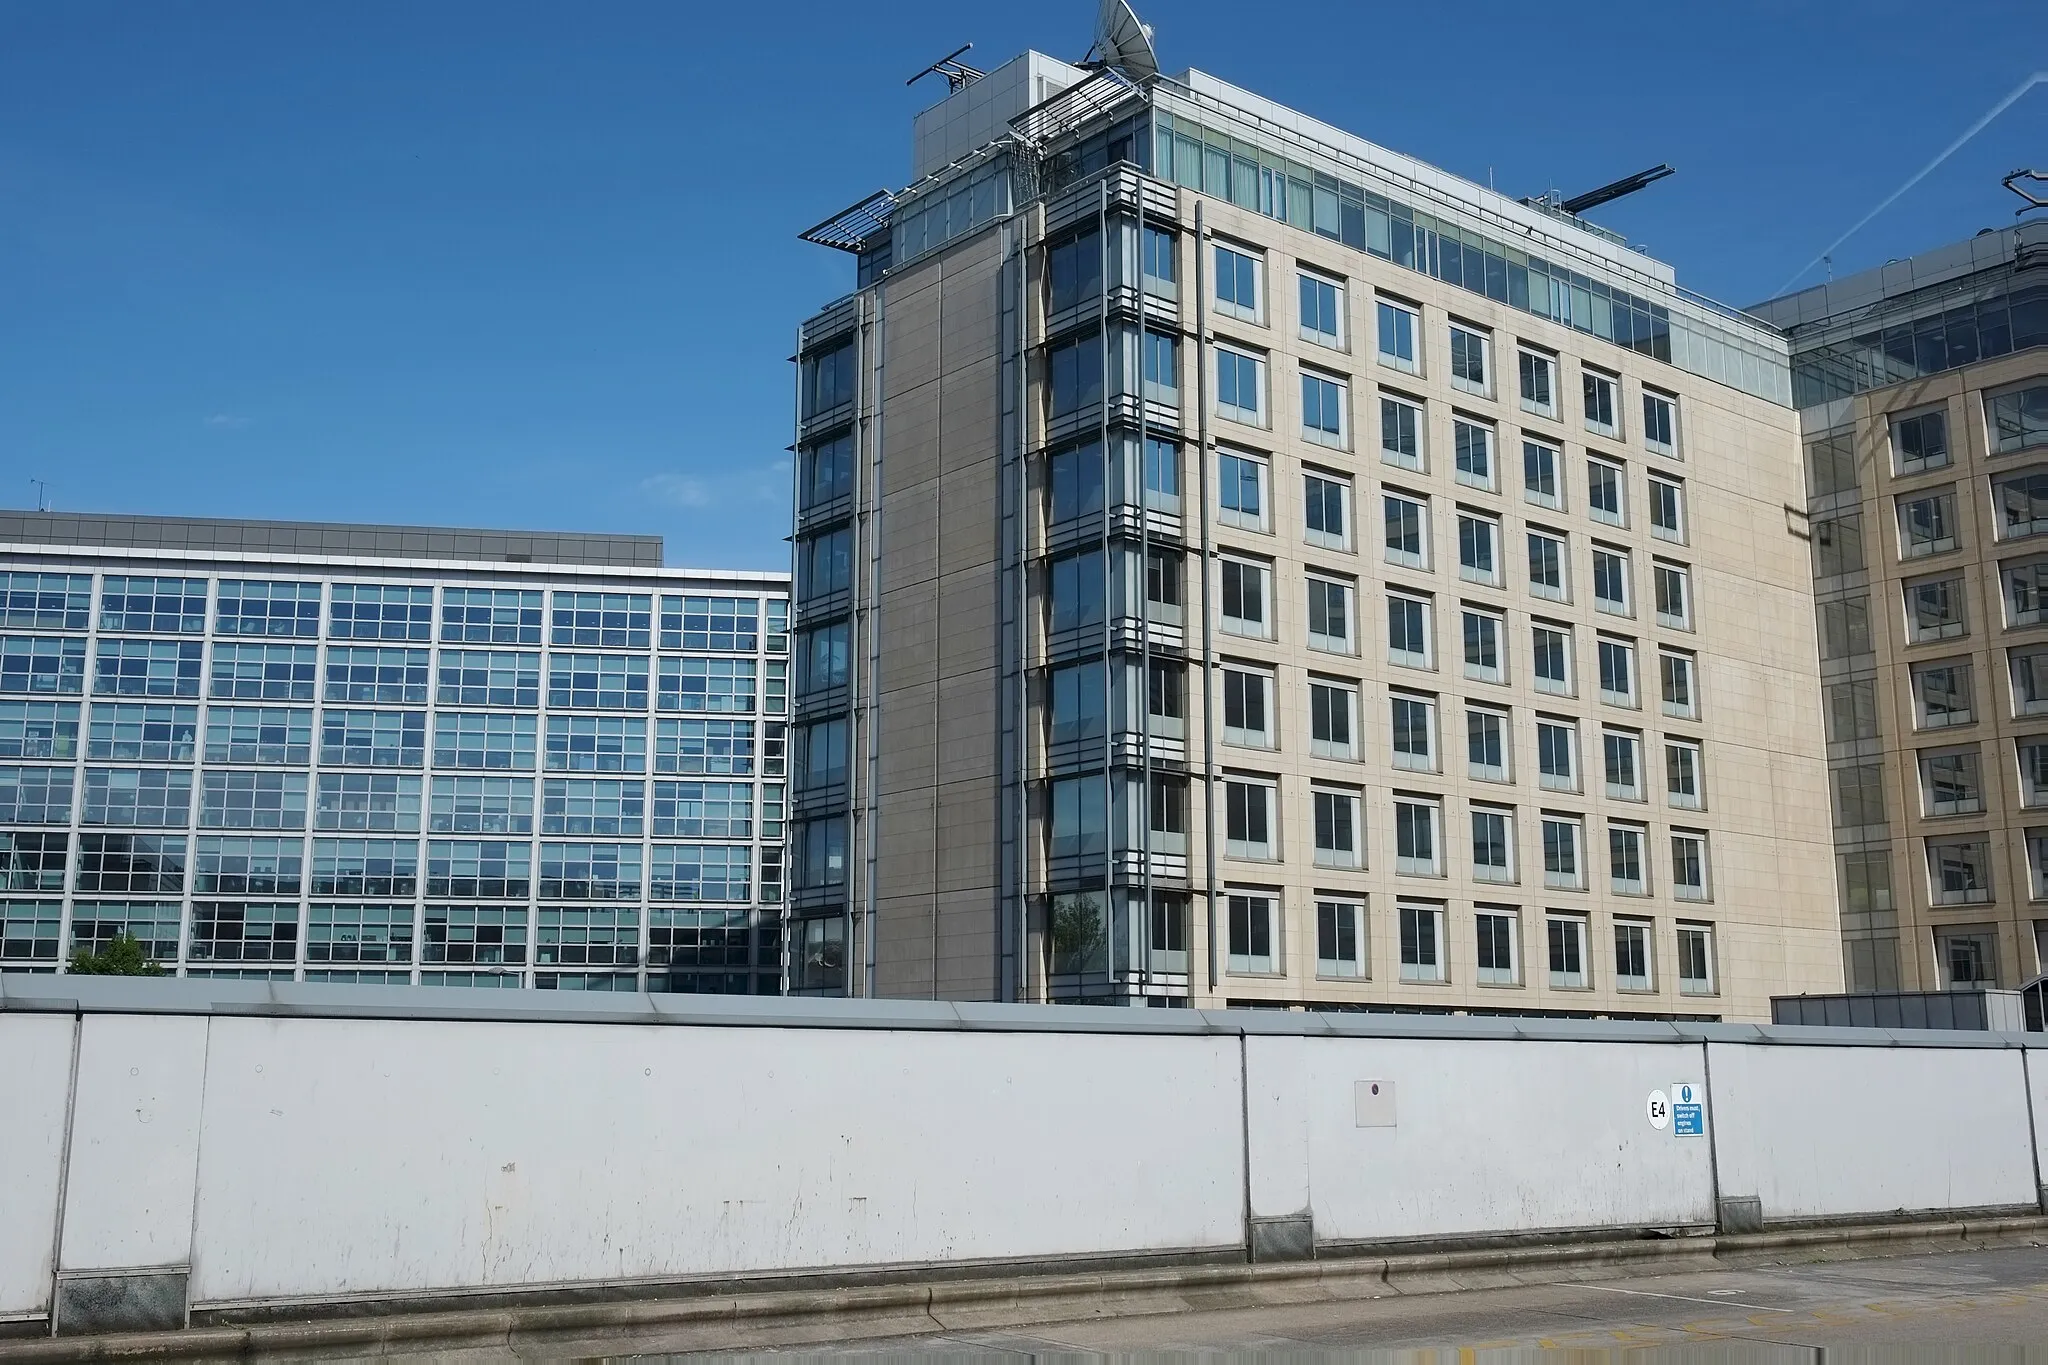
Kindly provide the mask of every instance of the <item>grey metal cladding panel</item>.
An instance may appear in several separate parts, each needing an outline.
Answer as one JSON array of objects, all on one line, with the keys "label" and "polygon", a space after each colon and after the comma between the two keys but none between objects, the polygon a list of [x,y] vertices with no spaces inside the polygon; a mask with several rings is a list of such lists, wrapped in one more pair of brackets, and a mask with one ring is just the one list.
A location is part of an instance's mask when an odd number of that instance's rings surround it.
[{"label": "grey metal cladding panel", "polygon": [[175,551],[223,551],[502,562],[517,554],[535,562],[659,568],[665,564],[663,539],[657,535],[497,531],[484,529],[222,519],[137,517],[71,513],[43,513],[0,509],[0,541],[12,543],[159,549]]}]

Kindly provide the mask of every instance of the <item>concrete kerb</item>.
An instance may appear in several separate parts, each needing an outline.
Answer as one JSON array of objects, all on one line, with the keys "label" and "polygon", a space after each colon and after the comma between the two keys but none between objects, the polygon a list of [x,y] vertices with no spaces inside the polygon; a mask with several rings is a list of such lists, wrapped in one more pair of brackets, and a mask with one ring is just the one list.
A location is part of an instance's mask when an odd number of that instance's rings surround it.
[{"label": "concrete kerb", "polygon": [[319,1359],[400,1351],[548,1355],[574,1343],[642,1352],[737,1349],[1161,1314],[1619,1278],[1746,1264],[1808,1262],[2048,1242],[2048,1216],[2014,1216],[1783,1229],[1752,1234],[1609,1241],[1385,1255],[1358,1254],[1279,1264],[1206,1264],[1061,1275],[998,1275],[966,1280],[456,1311],[439,1311],[94,1336],[0,1340],[0,1359],[19,1362],[213,1358],[258,1354],[275,1358]]}]

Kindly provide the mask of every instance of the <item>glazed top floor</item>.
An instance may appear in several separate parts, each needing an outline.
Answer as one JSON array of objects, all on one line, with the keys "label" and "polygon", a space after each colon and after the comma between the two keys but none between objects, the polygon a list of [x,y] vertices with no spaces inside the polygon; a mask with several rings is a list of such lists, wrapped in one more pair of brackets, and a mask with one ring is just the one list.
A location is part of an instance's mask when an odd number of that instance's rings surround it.
[{"label": "glazed top floor", "polygon": [[922,177],[904,190],[879,195],[805,236],[859,253],[861,286],[1118,162],[1132,162],[1151,175],[1724,384],[1787,407],[1791,399],[1787,344],[1777,327],[1678,287],[1673,270],[1595,225],[1543,205],[1526,204],[1366,141],[1197,70],[1135,86],[1116,71],[1090,73],[1035,52],[1025,54],[917,115],[916,160]]}]

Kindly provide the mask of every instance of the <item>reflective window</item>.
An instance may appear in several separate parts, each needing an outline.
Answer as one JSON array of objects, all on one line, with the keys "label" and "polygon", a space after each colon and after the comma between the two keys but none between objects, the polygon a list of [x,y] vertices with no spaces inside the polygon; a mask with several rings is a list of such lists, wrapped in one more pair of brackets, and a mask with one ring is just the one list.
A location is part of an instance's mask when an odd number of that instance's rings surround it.
[{"label": "reflective window", "polygon": [[0,899],[0,959],[55,962],[59,957],[63,905],[61,900],[38,901],[15,899]]},{"label": "reflective window", "polygon": [[1560,450],[1546,443],[1525,439],[1523,445],[1524,482],[1525,498],[1536,505],[1559,509],[1564,505],[1562,477],[1560,473]]},{"label": "reflective window", "polygon": [[200,826],[210,828],[301,830],[306,827],[308,775],[302,772],[249,772],[208,770],[203,773]]},{"label": "reflective window", "polygon": [[327,652],[325,699],[330,702],[424,703],[428,700],[429,651],[392,648],[330,647]]},{"label": "reflective window", "polygon": [[[520,965],[526,962],[528,934],[527,912],[521,907],[428,905],[424,917],[424,962],[437,963],[492,965]],[[515,983],[519,979],[515,973],[507,978]]]},{"label": "reflective window", "polygon": [[1419,329],[1419,316],[1415,310],[1380,298],[1376,304],[1377,340],[1378,357],[1383,364],[1411,373],[1420,373],[1420,356],[1417,340]]},{"label": "reflective window", "polygon": [[1345,286],[1339,282],[1303,271],[1298,274],[1299,312],[1299,330],[1303,338],[1328,347],[1340,348],[1344,346]]},{"label": "reflective window", "polygon": [[1450,328],[1450,341],[1453,387],[1482,395],[1490,394],[1490,338],[1481,332],[1453,323]]},{"label": "reflective window", "polygon": [[87,757],[97,759],[186,762],[193,759],[197,744],[198,712],[197,706],[99,703],[91,712]]},{"label": "reflective window", "polygon": [[539,645],[542,638],[542,593],[529,590],[449,587],[443,589],[441,639],[445,643]]},{"label": "reflective window", "polygon": [[91,824],[181,828],[189,823],[193,784],[190,770],[87,768],[86,772],[82,823]]},{"label": "reflective window", "polygon": [[1521,406],[1525,410],[1548,416],[1556,416],[1556,361],[1550,356],[1526,350],[1518,352]]},{"label": "reflective window", "polygon": [[1951,462],[1946,435],[1946,412],[1940,408],[1911,416],[1893,419],[1891,432],[1895,469],[1902,475],[1922,472],[1947,467]]},{"label": "reflective window", "polygon": [[99,951],[124,934],[138,939],[144,956],[161,963],[176,961],[182,917],[181,908],[176,900],[161,902],[130,903],[80,900],[73,907],[71,950]]},{"label": "reflective window", "polygon": [[239,644],[221,642],[214,645],[209,690],[211,698],[312,701],[316,693],[317,647],[308,645]]},{"label": "reflective window", "polygon": [[343,639],[425,642],[432,639],[432,587],[338,583],[333,586],[330,613],[330,636]]},{"label": "reflective window", "polygon": [[430,795],[429,831],[439,833],[519,835],[533,833],[533,779],[489,776],[435,776]]},{"label": "reflective window", "polygon": [[431,896],[475,897],[495,899],[527,897],[531,887],[531,844],[475,840],[433,840],[428,843],[426,895]]},{"label": "reflective window", "polygon": [[101,638],[98,645],[94,687],[95,694],[112,695],[199,697],[204,644],[200,641],[157,641]]},{"label": "reflective window", "polygon": [[660,660],[658,709],[697,712],[752,712],[755,708],[756,664],[748,659],[664,658]]},{"label": "reflective window", "polygon": [[1219,521],[1252,530],[1267,530],[1266,513],[1267,466],[1264,461],[1247,455],[1226,452],[1218,455]]},{"label": "reflective window", "polygon": [[86,641],[82,639],[0,636],[0,691],[13,693],[78,694],[82,692],[85,669]]},{"label": "reflective window", "polygon": [[74,787],[74,770],[68,767],[0,767],[0,823],[12,825],[69,824]]},{"label": "reflective window", "polygon": [[657,781],[654,785],[652,834],[656,837],[713,838],[750,838],[753,827],[753,789],[751,784],[737,783]]},{"label": "reflective window", "polygon": [[1218,313],[1256,323],[1263,319],[1262,290],[1263,261],[1257,256],[1218,244],[1214,248],[1216,305]]},{"label": "reflective window", "polygon": [[514,706],[534,707],[540,704],[540,654],[473,650],[469,651],[442,649],[439,661],[437,695],[440,704]]},{"label": "reflective window", "polygon": [[322,586],[316,582],[236,580],[222,580],[216,607],[216,633],[225,636],[316,637],[319,633]]},{"label": "reflective window", "polygon": [[1496,489],[1496,472],[1494,458],[1494,432],[1491,427],[1463,420],[1453,420],[1453,430],[1456,464],[1456,476],[1459,482],[1490,491]]},{"label": "reflective window", "polygon": [[645,819],[645,786],[644,782],[573,778],[548,778],[543,781],[541,833],[559,835],[639,836],[643,831]]},{"label": "reflective window", "polygon": [[2048,385],[2039,385],[2020,390],[1994,395],[1986,401],[1991,448],[1994,453],[2002,454],[2048,444]]},{"label": "reflective window", "polygon": [[646,721],[641,718],[555,715],[548,718],[545,749],[547,770],[644,772],[646,768]]},{"label": "reflective window", "polygon": [[0,758],[69,759],[76,757],[81,707],[76,703],[37,701],[0,701]]},{"label": "reflective window", "polygon": [[321,773],[316,796],[314,828],[318,829],[384,832],[418,832],[420,825],[422,779],[416,776],[362,772],[358,773]]},{"label": "reflective window", "polygon": [[643,657],[612,655],[555,653],[549,656],[548,704],[552,707],[567,707],[646,710],[648,703],[648,661]]},{"label": "reflective window", "polygon": [[663,596],[661,607],[660,646],[667,649],[726,652],[754,652],[758,644],[759,599],[697,596]]},{"label": "reflective window", "polygon": [[28,572],[0,573],[0,625],[8,628],[83,630],[88,628],[92,579],[90,575],[47,574]]},{"label": "reflective window", "polygon": [[649,898],[663,900],[747,901],[751,895],[750,850],[744,846],[657,845],[653,847]]},{"label": "reflective window", "polygon": [[1338,378],[1305,370],[1301,373],[1302,429],[1304,440],[1340,449],[1348,447],[1348,386]]},{"label": "reflective window", "polygon": [[[411,905],[375,904],[314,904],[309,913],[306,950],[308,962],[410,963],[414,956],[414,919]],[[407,977],[401,972],[391,979],[401,985]],[[308,980],[335,978],[308,973]],[[348,980],[362,980],[358,975],[344,974]]]},{"label": "reflective window", "polygon": [[803,447],[799,455],[798,497],[800,507],[808,509],[830,503],[851,495],[853,488],[855,450],[851,433]]},{"label": "reflective window", "polygon": [[[1671,837],[1673,894],[1677,899],[1701,901],[1709,899],[1709,872],[1707,842],[1705,834],[1674,831]],[[1683,962],[1685,931],[1681,929],[1681,958]],[[1704,990],[1712,991],[1710,981]]]},{"label": "reflective window", "polygon": [[[539,895],[544,899],[595,900],[630,900],[640,896],[642,875],[642,850],[639,844],[601,843],[542,843]],[[542,921],[545,933],[548,911],[542,910]]]},{"label": "reflective window", "polygon": [[181,894],[184,888],[187,863],[187,838],[183,835],[143,835],[82,833],[74,889],[82,893],[111,894]]},{"label": "reflective window", "polygon": [[1677,455],[1677,404],[1675,398],[1654,392],[1646,388],[1642,393],[1645,447],[1654,453]]},{"label": "reflective window", "polygon": [[747,721],[699,719],[662,719],[657,722],[654,771],[658,773],[751,775],[755,768],[755,722]]},{"label": "reflective window", "polygon": [[[62,831],[15,831],[0,831],[0,888],[9,891],[44,891],[61,893],[65,888],[69,835]],[[0,956],[12,956],[12,952],[3,952]],[[124,836],[90,836],[95,837],[128,837]]]},{"label": "reflective window", "polygon": [[650,644],[651,596],[646,594],[604,593],[573,593],[557,591],[553,594],[551,644],[611,648],[645,648]]},{"label": "reflective window", "polygon": [[1263,357],[1219,346],[1215,350],[1217,371],[1216,408],[1218,415],[1252,425],[1265,425],[1265,379],[1266,363]]},{"label": "reflective window", "polygon": [[[299,908],[295,902],[283,903],[195,902],[192,911],[192,928],[188,956],[193,961],[292,963],[297,959]],[[278,979],[290,979],[291,971],[285,970]]]},{"label": "reflective window", "polygon": [[1424,467],[1423,408],[1417,403],[1382,395],[1380,406],[1381,414],[1381,454],[1382,462],[1420,472]]},{"label": "reflective window", "polygon": [[207,711],[205,757],[207,763],[304,764],[311,762],[312,713],[311,709],[214,706]]},{"label": "reflective window", "polygon": [[100,627],[102,631],[199,634],[205,631],[208,583],[203,579],[137,577],[108,575],[102,583]]},{"label": "reflective window", "polygon": [[296,896],[300,891],[303,872],[303,841],[297,838],[202,836],[198,838],[193,864],[193,889],[197,894],[214,895]]},{"label": "reflective window", "polygon": [[1997,515],[1998,537],[2002,540],[2020,539],[2048,532],[2048,470],[2037,470],[1994,480],[1992,492]]},{"label": "reflective window", "polygon": [[1389,491],[1383,495],[1385,554],[1387,562],[1418,569],[1428,569],[1427,537],[1428,505],[1426,500]]},{"label": "reflective window", "polygon": [[443,711],[436,713],[434,739],[434,766],[497,769],[532,771],[535,767],[538,744],[538,720],[537,716],[500,713],[467,713]]},{"label": "reflective window", "polygon": [[426,713],[329,709],[323,712],[320,761],[323,765],[416,767],[424,764],[426,737]]}]

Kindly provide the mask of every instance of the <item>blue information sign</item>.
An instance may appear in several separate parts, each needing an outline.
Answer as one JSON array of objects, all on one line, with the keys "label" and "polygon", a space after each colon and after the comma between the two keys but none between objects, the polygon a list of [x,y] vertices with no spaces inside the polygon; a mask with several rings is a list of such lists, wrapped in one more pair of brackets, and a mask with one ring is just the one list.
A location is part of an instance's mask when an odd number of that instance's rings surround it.
[{"label": "blue information sign", "polygon": [[1704,1135],[1704,1097],[1699,1088],[1690,1083],[1676,1083],[1671,1092],[1674,1135],[1680,1137],[1696,1137]]}]

